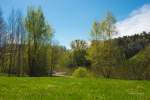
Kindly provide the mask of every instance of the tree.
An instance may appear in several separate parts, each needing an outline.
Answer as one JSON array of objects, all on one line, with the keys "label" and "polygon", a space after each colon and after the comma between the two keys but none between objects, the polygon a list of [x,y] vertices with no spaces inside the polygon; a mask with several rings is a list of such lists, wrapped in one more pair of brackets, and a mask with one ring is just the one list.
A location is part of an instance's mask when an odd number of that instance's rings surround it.
[{"label": "tree", "polygon": [[75,40],[71,42],[71,46],[72,50],[80,49],[81,50],[86,50],[87,49],[87,45],[86,41],[82,40]]},{"label": "tree", "polygon": [[116,21],[115,17],[113,16],[111,12],[107,12],[105,19],[101,22],[100,27],[100,29],[103,35],[104,33],[108,38],[109,40],[113,37],[111,36],[117,33],[115,25]]},{"label": "tree", "polygon": [[1,8],[0,11],[0,71],[3,71],[4,69],[4,62],[5,52],[5,48],[4,50],[5,46],[6,32],[6,24],[3,18]]},{"label": "tree", "polygon": [[92,62],[92,66],[95,68],[92,68],[96,71],[99,71],[96,73],[100,73],[100,69],[101,70],[103,75],[107,77],[111,76],[110,75],[110,71],[111,67],[112,67],[116,66],[119,61],[120,59],[121,61],[120,56],[121,58],[119,47],[118,49],[115,42],[112,42],[112,35],[116,33],[117,33],[115,27],[115,19],[111,13],[109,11],[106,16],[99,24],[99,32],[101,39],[102,40],[96,41],[94,40],[93,39],[92,44],[88,52],[89,56],[89,58]]},{"label": "tree", "polygon": [[49,63],[48,61],[48,63],[50,67],[49,74],[51,77],[53,75],[54,69],[55,68],[56,68],[59,62],[60,57],[62,54],[60,53],[63,53],[63,49],[56,43],[53,41],[52,41],[50,46],[49,47],[48,54],[47,55]]},{"label": "tree", "polygon": [[89,62],[86,58],[87,54],[87,47],[88,49],[87,44],[84,40],[75,40],[71,42],[72,54],[72,62],[74,67],[84,66],[87,67],[89,66]]},{"label": "tree", "polygon": [[4,38],[6,31],[6,24],[3,18],[1,8],[0,10],[0,47],[2,47]]},{"label": "tree", "polygon": [[100,28],[100,24],[96,21],[94,21],[92,26],[92,30],[91,30],[90,34],[93,40],[98,41],[101,37]]},{"label": "tree", "polygon": [[[43,54],[40,54],[42,50],[42,47],[44,47],[48,45],[49,44],[52,37],[52,35],[53,31],[51,27],[45,20],[44,14],[43,13],[40,7],[36,9],[36,8],[29,7],[28,10],[27,15],[25,19],[25,25],[28,32],[28,59],[30,71],[30,75],[33,76],[37,76],[46,74],[48,69],[48,68],[49,67],[44,65],[46,64],[39,60],[43,57],[47,57],[46,56],[44,52],[43,56],[40,56]],[[45,49],[45,53],[46,52],[47,52],[47,49]],[[43,59],[47,59],[45,58],[43,58]]]},{"label": "tree", "polygon": [[20,10],[16,11],[16,40],[15,38],[16,42],[16,55],[17,53],[16,57],[17,63],[16,62],[17,66],[16,64],[18,72],[16,73],[20,76],[24,74],[22,73],[26,73],[26,72],[24,68],[25,62],[25,54],[26,52],[25,51],[26,47],[25,49],[26,34],[25,35],[26,32],[25,31],[24,20],[22,15],[20,11],[18,11]]},{"label": "tree", "polygon": [[5,51],[6,53],[5,57],[9,56],[9,62],[8,73],[9,75],[13,74],[17,74],[19,76],[26,72],[27,71],[23,70],[25,63],[25,42],[26,40],[25,33],[26,35],[25,31],[24,20],[22,15],[20,11],[19,10],[15,10],[13,9],[10,14],[9,16],[8,23],[8,33],[7,37],[9,37],[7,41],[7,46]]},{"label": "tree", "polygon": [[16,53],[15,55],[16,51],[16,44],[15,46],[16,42],[16,39],[15,41],[16,37],[16,13],[14,9],[13,8],[9,16],[8,23],[8,31],[9,37],[8,42],[7,46],[8,44],[7,48],[7,52],[9,56],[9,65],[8,72],[9,76],[12,74],[16,74],[16,70],[15,67],[16,67],[15,64],[15,60],[17,60],[13,58],[16,58]]},{"label": "tree", "polygon": [[150,33],[142,32],[143,33],[133,35],[131,36],[127,36],[116,38],[115,40],[117,43],[119,47],[120,48],[122,49],[126,59],[129,59],[135,55],[140,51],[144,49],[150,42],[150,38],[148,37],[150,37]]},{"label": "tree", "polygon": [[58,61],[59,67],[61,67],[63,69],[73,68],[74,66],[72,59],[72,52],[69,50],[65,50],[60,57],[59,62]]}]

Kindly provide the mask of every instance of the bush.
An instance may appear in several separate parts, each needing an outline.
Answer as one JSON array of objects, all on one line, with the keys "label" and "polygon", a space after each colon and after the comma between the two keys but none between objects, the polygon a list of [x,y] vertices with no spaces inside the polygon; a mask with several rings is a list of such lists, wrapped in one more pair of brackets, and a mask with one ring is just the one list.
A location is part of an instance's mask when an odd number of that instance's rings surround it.
[{"label": "bush", "polygon": [[88,76],[88,72],[86,68],[80,67],[78,68],[74,71],[72,75],[75,77],[87,77]]}]

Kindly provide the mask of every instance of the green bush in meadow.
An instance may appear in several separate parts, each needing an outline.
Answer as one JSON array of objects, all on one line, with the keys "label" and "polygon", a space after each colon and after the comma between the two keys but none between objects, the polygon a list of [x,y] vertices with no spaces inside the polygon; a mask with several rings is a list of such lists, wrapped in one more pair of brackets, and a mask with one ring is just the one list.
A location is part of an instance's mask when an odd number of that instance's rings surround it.
[{"label": "green bush in meadow", "polygon": [[86,68],[80,67],[78,68],[74,71],[72,75],[75,77],[87,77],[88,76],[88,72]]}]

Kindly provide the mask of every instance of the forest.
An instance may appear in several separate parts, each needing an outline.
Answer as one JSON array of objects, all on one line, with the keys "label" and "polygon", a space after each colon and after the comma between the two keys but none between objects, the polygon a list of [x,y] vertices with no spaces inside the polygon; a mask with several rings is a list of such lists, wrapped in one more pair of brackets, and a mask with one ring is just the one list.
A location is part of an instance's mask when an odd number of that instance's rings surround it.
[{"label": "forest", "polygon": [[65,72],[65,75],[71,75],[79,77],[100,77],[118,79],[123,79],[150,80],[150,32],[135,33],[135,35],[119,37],[114,37],[118,34],[116,27],[115,28],[116,19],[111,12],[107,12],[103,19],[99,21],[93,21],[89,34],[91,38],[89,41],[79,39],[73,40],[70,44],[70,50],[64,46],[60,45],[53,40],[56,29],[53,28],[48,22],[45,17],[41,7],[28,7],[25,15],[22,14],[21,11],[13,9],[8,17],[8,21],[3,18],[3,10],[0,11],[0,74],[3,75],[23,77],[28,76],[40,77],[43,76],[54,76],[55,73],[60,72]]}]

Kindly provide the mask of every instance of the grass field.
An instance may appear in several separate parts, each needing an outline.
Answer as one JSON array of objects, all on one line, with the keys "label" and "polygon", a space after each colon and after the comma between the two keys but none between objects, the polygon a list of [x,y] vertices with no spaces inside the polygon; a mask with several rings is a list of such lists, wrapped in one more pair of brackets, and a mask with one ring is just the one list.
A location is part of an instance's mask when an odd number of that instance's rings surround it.
[{"label": "grass field", "polygon": [[51,77],[53,78],[47,77],[0,77],[0,100],[150,100],[150,81],[134,81],[124,80],[104,79],[93,79],[81,78],[77,78]]}]

